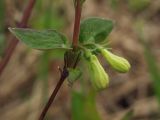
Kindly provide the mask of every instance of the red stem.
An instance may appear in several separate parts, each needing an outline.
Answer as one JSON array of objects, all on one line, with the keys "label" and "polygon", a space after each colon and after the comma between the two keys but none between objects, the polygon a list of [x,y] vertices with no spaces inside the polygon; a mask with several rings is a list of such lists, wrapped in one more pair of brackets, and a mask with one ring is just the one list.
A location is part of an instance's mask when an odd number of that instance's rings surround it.
[{"label": "red stem", "polygon": [[[18,43],[18,40],[15,38],[14,38],[10,41],[9,45],[6,50],[5,55],[5,56],[2,60],[0,64],[0,75],[1,75],[4,69],[8,63],[10,58],[11,58],[12,55]],[[32,11],[33,7],[35,4],[36,0],[30,0],[29,3],[24,12],[23,15],[21,22],[16,26],[22,28],[26,27]]]},{"label": "red stem", "polygon": [[81,0],[77,0],[75,10],[75,19],[74,28],[73,39],[72,44],[74,48],[76,48],[78,44],[79,37],[80,27],[80,21],[81,17],[82,7],[80,1]]},{"label": "red stem", "polygon": [[49,108],[53,102],[56,96],[64,81],[68,76],[69,74],[66,68],[64,68],[59,81],[56,86],[56,87],[50,97],[48,101],[41,114],[39,118],[39,120],[43,120]]},{"label": "red stem", "polygon": [[[74,49],[77,47],[79,38],[80,24],[81,15],[82,7],[80,1],[81,0],[77,0],[76,2],[75,11],[75,20],[74,27],[73,40],[72,44]],[[69,74],[66,68],[64,66],[64,68],[59,81],[56,86],[56,87],[53,92],[50,98],[49,99],[49,100],[43,110],[39,118],[39,120],[43,120],[48,110],[55,98],[58,92],[64,81],[68,76]]]}]

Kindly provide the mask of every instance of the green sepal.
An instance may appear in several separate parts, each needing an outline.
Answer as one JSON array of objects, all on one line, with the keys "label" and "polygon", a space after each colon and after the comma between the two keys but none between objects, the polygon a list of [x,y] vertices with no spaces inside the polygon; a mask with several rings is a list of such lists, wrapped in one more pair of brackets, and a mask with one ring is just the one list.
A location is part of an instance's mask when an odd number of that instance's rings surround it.
[{"label": "green sepal", "polygon": [[69,85],[71,85],[77,80],[81,77],[82,73],[82,71],[81,70],[77,68],[75,69],[69,68],[68,71],[69,71],[69,75],[67,81],[68,79]]}]

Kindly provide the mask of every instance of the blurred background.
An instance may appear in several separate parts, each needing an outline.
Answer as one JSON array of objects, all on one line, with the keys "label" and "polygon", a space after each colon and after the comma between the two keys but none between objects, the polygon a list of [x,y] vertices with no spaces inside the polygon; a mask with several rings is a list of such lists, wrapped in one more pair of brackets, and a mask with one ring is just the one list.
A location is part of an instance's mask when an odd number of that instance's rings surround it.
[{"label": "blurred background", "polygon": [[[110,69],[105,60],[101,59],[102,63],[104,66],[110,77],[110,86],[103,91],[98,93],[94,92],[90,86],[90,83],[84,85],[81,81],[76,81],[71,87],[66,80],[62,87],[47,115],[46,120],[160,120],[160,110],[159,106],[160,102],[160,40],[160,0],[86,0],[83,8],[82,19],[89,17],[100,17],[113,20],[115,24],[114,29],[108,38],[113,52],[128,59],[132,65],[132,69],[127,74],[120,74]],[[31,49],[22,43],[19,42],[9,62],[0,77],[0,120],[37,120],[38,117],[47,100],[59,79],[60,74],[58,68],[63,66],[63,57],[57,51],[45,52]],[[28,27],[35,29],[57,29],[66,34],[71,41],[74,21],[74,9],[72,0],[37,0],[36,4],[29,22]],[[20,21],[24,10],[29,0],[0,0],[0,64],[5,55],[5,50],[9,42],[14,37],[8,32],[8,27],[15,27],[16,23]]]}]

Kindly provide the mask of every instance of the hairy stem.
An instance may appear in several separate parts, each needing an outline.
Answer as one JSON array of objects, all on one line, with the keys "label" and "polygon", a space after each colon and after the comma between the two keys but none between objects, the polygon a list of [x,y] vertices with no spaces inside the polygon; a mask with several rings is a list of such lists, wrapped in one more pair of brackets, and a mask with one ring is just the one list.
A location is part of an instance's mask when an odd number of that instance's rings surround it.
[{"label": "hairy stem", "polygon": [[[5,56],[2,60],[0,64],[0,75],[1,75],[4,69],[8,63],[10,58],[11,58],[12,55],[17,45],[18,41],[16,38],[14,38],[10,41],[9,45],[6,50],[5,55]],[[26,27],[31,14],[33,8],[35,4],[36,0],[29,0],[28,6],[26,8],[23,14],[23,16],[21,22],[16,26],[22,28]]]},{"label": "hairy stem", "polygon": [[80,27],[80,21],[81,17],[82,7],[80,0],[76,0],[75,3],[75,21],[74,26],[73,39],[72,44],[74,48],[76,48],[78,44],[79,37]]},{"label": "hairy stem", "polygon": [[60,89],[60,88],[62,85],[64,81],[68,76],[69,75],[67,70],[68,69],[64,68],[59,81],[56,86],[56,87],[52,93],[48,101],[41,114],[39,118],[39,120],[43,120],[49,108],[53,102],[57,94]]}]

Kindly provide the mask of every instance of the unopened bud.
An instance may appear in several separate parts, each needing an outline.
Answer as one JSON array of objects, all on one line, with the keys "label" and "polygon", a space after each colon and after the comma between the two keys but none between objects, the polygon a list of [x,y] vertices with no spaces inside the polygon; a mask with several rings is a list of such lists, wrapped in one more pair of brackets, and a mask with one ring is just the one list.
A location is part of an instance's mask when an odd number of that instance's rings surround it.
[{"label": "unopened bud", "polygon": [[100,49],[100,50],[102,54],[111,66],[112,68],[119,72],[123,73],[128,72],[131,66],[130,65],[130,64],[126,59],[113,54],[114,53],[112,53],[105,49]]},{"label": "unopened bud", "polygon": [[107,87],[109,83],[109,79],[108,75],[103,68],[99,62],[99,61],[95,55],[91,55],[89,60],[88,61],[89,69],[90,71],[91,81],[93,85],[96,90],[100,90],[105,88]]}]

